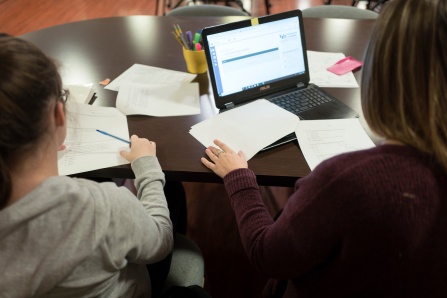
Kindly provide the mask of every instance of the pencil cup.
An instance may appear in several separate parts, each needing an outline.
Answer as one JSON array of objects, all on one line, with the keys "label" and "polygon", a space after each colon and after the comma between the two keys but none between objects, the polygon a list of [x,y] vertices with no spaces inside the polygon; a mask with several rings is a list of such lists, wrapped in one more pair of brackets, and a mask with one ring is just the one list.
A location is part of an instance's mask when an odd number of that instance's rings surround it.
[{"label": "pencil cup", "polygon": [[185,60],[187,66],[188,72],[192,73],[197,74],[205,73],[207,70],[207,64],[204,50],[198,51],[187,50],[183,47],[183,53]]}]

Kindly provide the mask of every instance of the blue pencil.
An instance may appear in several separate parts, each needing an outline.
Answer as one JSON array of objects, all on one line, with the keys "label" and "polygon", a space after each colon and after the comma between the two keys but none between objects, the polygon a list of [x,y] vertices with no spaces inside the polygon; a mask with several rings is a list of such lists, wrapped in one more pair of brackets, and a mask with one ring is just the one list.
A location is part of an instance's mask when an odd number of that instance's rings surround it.
[{"label": "blue pencil", "polygon": [[96,131],[100,133],[111,137],[124,142],[130,144],[130,142],[126,140],[116,136],[108,133],[104,131],[96,129]]}]

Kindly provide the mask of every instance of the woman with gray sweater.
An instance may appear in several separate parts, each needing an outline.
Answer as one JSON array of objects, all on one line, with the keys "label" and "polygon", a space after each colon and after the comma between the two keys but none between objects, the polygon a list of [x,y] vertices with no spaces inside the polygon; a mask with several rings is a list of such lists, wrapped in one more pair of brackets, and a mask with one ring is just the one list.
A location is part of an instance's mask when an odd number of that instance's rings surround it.
[{"label": "woman with gray sweater", "polygon": [[163,260],[171,252],[173,244],[172,226],[163,189],[165,178],[157,159],[155,142],[132,135],[130,151],[124,151],[120,154],[130,162],[136,177],[137,197],[125,187],[118,187],[113,183],[99,183],[89,180],[58,176],[57,153],[63,145],[66,134],[65,102],[67,95],[62,89],[61,78],[54,62],[33,45],[21,39],[3,35],[0,39],[0,238],[0,297],[151,297],[151,282],[145,265]]}]

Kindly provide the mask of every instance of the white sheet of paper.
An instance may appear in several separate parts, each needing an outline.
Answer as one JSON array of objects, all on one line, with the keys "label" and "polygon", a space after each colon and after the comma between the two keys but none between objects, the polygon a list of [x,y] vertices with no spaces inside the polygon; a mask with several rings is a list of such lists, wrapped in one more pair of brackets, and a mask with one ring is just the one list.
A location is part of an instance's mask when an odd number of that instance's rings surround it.
[{"label": "white sheet of paper", "polygon": [[68,89],[69,91],[69,95],[68,100],[73,101],[80,103],[88,104],[92,98],[95,92],[93,83],[88,83],[90,84],[71,84],[63,87]]},{"label": "white sheet of paper", "polygon": [[96,129],[102,130],[124,139],[129,139],[127,120],[126,116],[115,108],[111,107],[103,107],[81,104],[73,102],[66,102],[67,135],[64,144],[68,147],[58,153],[58,161],[59,175],[68,175],[109,167],[130,163],[127,160],[120,156],[119,151],[124,149],[129,150],[129,145],[123,142],[97,132]]},{"label": "white sheet of paper", "polygon": [[197,75],[184,72],[177,71],[139,64],[134,64],[105,87],[105,89],[119,91],[121,84],[126,83],[156,84],[161,83],[184,82],[182,83],[191,82]]},{"label": "white sheet of paper", "polygon": [[347,152],[371,148],[375,146],[364,130],[358,118],[351,119],[319,120],[301,120],[295,131],[301,150],[311,170],[312,170],[321,162],[336,155]]},{"label": "white sheet of paper", "polygon": [[190,115],[200,114],[200,100],[199,87],[198,83],[186,83],[156,84],[135,84],[123,83],[118,92],[116,104],[117,109],[127,115],[171,116]]},{"label": "white sheet of paper", "polygon": [[264,99],[260,99],[250,103],[214,116],[195,125],[190,129],[190,134],[206,147],[211,145],[215,146],[213,140],[218,139],[226,144],[236,152],[241,150],[245,153],[247,160],[251,159],[260,150],[288,134],[293,133],[299,121],[299,117],[291,113]]},{"label": "white sheet of paper", "polygon": [[327,70],[327,68],[333,65],[338,61],[346,57],[343,53],[318,52],[314,51],[307,51],[310,74],[310,82],[320,87],[329,87],[352,88],[359,88],[358,84],[352,72],[349,72],[345,74],[340,76],[333,73]]}]

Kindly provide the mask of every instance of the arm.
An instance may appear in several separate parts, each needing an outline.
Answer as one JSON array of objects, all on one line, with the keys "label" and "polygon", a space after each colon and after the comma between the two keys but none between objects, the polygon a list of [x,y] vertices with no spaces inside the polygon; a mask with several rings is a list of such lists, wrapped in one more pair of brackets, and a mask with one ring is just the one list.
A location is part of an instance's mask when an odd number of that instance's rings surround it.
[{"label": "arm", "polygon": [[[129,234],[135,233],[137,237],[140,237],[142,246],[138,249],[132,249],[128,257],[130,260],[138,262],[155,262],[161,260],[172,250],[173,244],[172,224],[169,217],[169,212],[163,188],[165,181],[163,173],[156,157],[156,143],[143,138],[138,138],[135,134],[131,138],[131,150],[120,152],[122,156],[129,160],[136,177],[135,184],[138,192],[137,196],[144,209],[140,207],[138,210],[144,212],[146,216],[142,215],[134,214],[133,220],[137,222],[135,227],[136,231],[129,232]],[[147,245],[144,245],[144,238],[148,237]]]},{"label": "arm", "polygon": [[327,214],[330,210],[336,212],[332,207],[324,206],[327,202],[313,199],[319,195],[326,196],[322,193],[318,194],[317,190],[322,188],[319,180],[315,185],[307,186],[303,189],[298,189],[288,202],[280,218],[275,223],[262,201],[254,173],[245,167],[243,154],[236,154],[222,143],[216,140],[215,144],[226,152],[220,154],[218,149],[214,147],[207,148],[206,152],[212,162],[201,160],[205,165],[224,179],[225,186],[237,219],[242,242],[251,263],[269,277],[290,278],[307,272],[325,260],[337,244],[338,234],[336,225],[329,226],[328,222],[332,220],[333,216]]}]

